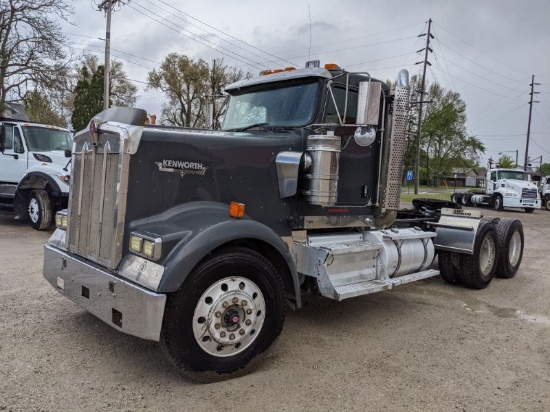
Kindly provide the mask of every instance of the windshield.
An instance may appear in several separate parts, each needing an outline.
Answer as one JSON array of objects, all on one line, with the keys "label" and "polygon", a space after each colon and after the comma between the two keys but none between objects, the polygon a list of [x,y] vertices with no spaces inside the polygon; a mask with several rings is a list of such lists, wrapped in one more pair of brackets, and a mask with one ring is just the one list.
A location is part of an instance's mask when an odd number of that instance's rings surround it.
[{"label": "windshield", "polygon": [[279,83],[277,88],[246,91],[240,94],[231,95],[222,130],[235,130],[258,124],[265,126],[275,126],[282,127],[303,126],[311,122],[315,111],[318,88],[318,82],[311,83],[291,84],[283,85]]},{"label": "windshield", "polygon": [[22,129],[27,142],[28,147],[30,151],[46,151],[59,150],[72,149],[72,140],[71,133],[65,130],[35,126],[23,126]]},{"label": "windshield", "polygon": [[498,179],[511,179],[529,181],[529,174],[525,173],[521,171],[499,171],[498,174]]}]

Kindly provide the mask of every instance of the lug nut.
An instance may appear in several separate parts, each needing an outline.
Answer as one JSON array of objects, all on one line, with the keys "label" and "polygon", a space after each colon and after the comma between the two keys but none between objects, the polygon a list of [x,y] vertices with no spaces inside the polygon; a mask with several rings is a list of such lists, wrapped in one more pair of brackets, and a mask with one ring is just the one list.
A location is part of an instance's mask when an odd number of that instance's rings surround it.
[{"label": "lug nut", "polygon": [[221,324],[220,323],[216,323],[215,325],[215,329],[220,329],[221,328]]},{"label": "lug nut", "polygon": [[223,339],[226,335],[226,332],[224,331],[223,330],[220,334],[220,335]]},{"label": "lug nut", "polygon": [[252,309],[247,309],[246,313],[249,315],[252,314],[253,310],[252,312]]},{"label": "lug nut", "polygon": [[229,336],[230,341],[231,340],[234,340],[235,338],[235,336],[232,332]]},{"label": "lug nut", "polygon": [[228,302],[223,302],[222,306],[224,307],[222,308],[227,308],[229,306]]},{"label": "lug nut", "polygon": [[242,328],[240,331],[239,329],[239,334],[242,335],[246,334],[245,333],[245,332]]},{"label": "lug nut", "polygon": [[235,296],[232,300],[232,301],[234,304],[238,303],[238,298],[236,297]]},{"label": "lug nut", "polygon": [[247,305],[247,301],[245,300],[244,299],[241,303],[242,306],[246,306]]},{"label": "lug nut", "polygon": [[215,314],[216,319],[217,318],[220,318],[221,316],[221,312],[217,311]]},{"label": "lug nut", "polygon": [[247,319],[245,322],[246,325],[249,326],[253,323],[252,322],[250,319]]}]

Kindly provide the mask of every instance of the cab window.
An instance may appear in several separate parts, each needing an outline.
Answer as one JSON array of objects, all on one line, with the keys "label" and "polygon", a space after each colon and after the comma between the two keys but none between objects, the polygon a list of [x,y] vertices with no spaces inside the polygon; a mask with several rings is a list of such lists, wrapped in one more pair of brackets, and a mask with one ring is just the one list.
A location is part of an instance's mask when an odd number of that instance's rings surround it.
[{"label": "cab window", "polygon": [[23,145],[21,136],[18,128],[12,125],[6,125],[5,128],[6,133],[5,150],[11,150],[15,153],[24,153]]},{"label": "cab window", "polygon": [[327,123],[339,123],[338,113],[341,119],[344,115],[344,109],[346,112],[346,118],[342,120],[347,124],[356,124],[356,119],[358,96],[358,92],[355,90],[348,90],[348,99],[347,108],[345,108],[345,104],[346,92],[345,87],[332,87],[332,92],[338,109],[337,111],[330,93],[328,91],[326,110],[324,122]]}]

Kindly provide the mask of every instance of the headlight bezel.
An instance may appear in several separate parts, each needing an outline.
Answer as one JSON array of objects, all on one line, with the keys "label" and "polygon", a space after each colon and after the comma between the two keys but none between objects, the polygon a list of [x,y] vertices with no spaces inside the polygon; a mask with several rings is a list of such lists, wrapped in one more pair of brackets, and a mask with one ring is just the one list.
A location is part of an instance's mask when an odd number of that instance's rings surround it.
[{"label": "headlight bezel", "polygon": [[68,215],[67,210],[63,210],[56,212],[55,219],[55,223],[57,228],[61,229],[66,231],[68,226]]},{"label": "headlight bezel", "polygon": [[128,243],[129,251],[132,253],[145,258],[152,261],[156,261],[160,260],[162,253],[162,239],[159,237],[149,235],[145,235],[141,233],[135,232],[131,232],[129,238],[129,245]]}]

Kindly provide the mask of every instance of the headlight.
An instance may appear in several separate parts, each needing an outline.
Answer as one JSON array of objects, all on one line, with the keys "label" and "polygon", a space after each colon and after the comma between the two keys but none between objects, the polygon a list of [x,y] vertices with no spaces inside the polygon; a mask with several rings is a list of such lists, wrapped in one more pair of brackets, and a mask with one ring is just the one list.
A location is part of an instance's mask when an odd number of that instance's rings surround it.
[{"label": "headlight", "polygon": [[58,179],[65,183],[65,184],[69,185],[70,183],[70,175],[66,174],[58,173],[57,174]]},{"label": "headlight", "polygon": [[162,252],[162,239],[155,237],[151,237],[143,235],[136,233],[131,233],[129,241],[129,250],[133,253],[143,256],[151,260],[156,261],[160,259]]},{"label": "headlight", "polygon": [[63,210],[56,213],[55,218],[56,227],[65,230],[67,229],[68,221],[67,211]]}]

